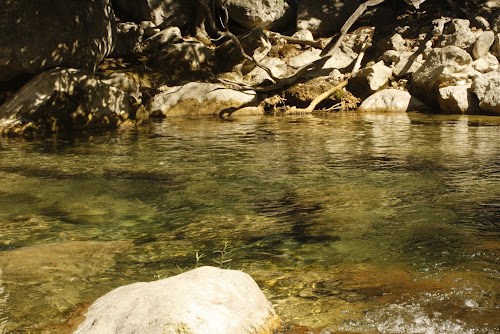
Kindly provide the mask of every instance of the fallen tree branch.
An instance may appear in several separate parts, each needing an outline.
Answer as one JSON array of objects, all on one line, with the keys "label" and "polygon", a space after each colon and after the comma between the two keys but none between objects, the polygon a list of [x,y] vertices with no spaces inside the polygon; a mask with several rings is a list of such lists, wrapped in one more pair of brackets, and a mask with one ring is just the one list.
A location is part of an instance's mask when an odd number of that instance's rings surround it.
[{"label": "fallen tree branch", "polygon": [[323,67],[326,62],[332,57],[339,48],[346,36],[348,31],[357,20],[365,11],[369,7],[377,5],[385,1],[386,0],[369,0],[360,5],[344,24],[341,29],[341,34],[334,44],[332,40],[321,53],[322,57],[310,63],[306,64],[301,67],[293,74],[287,77],[281,78],[271,85],[254,87],[254,90],[262,92],[263,91],[270,91],[279,89],[286,85],[290,85],[299,79],[305,73],[313,69],[317,69]]},{"label": "fallen tree branch", "polygon": [[267,32],[268,37],[275,40],[283,39],[284,40],[288,43],[296,44],[305,45],[311,46],[319,49],[323,49],[325,46],[323,42],[324,41],[309,40],[301,39],[283,35],[276,32],[272,32],[271,31]]}]

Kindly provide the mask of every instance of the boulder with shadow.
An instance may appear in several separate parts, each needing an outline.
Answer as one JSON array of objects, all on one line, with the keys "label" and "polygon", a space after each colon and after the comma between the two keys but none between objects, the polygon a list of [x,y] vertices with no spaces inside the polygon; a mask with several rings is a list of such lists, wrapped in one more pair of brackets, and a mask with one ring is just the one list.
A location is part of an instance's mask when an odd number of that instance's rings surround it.
[{"label": "boulder with shadow", "polygon": [[89,72],[73,69],[56,68],[38,75],[30,81],[7,102],[0,107],[0,134],[9,135],[21,135],[28,136],[53,133],[64,133],[76,130],[89,131],[104,129],[111,129],[136,125],[147,119],[148,114],[138,100],[128,93],[105,83]]},{"label": "boulder with shadow", "polygon": [[113,49],[115,25],[113,11],[109,0],[81,1],[73,1],[55,0],[51,1],[31,0],[11,0],[2,2],[0,13],[0,81],[8,81],[20,76],[33,75],[58,66],[71,67],[90,71],[94,71],[100,63]]}]

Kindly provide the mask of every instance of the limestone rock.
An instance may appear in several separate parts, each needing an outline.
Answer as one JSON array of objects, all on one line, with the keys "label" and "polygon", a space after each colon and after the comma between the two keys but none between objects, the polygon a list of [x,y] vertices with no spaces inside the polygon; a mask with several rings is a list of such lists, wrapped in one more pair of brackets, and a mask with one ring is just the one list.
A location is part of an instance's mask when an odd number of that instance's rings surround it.
[{"label": "limestone rock", "polygon": [[297,29],[300,30],[305,29],[311,31],[315,38],[331,36],[340,30],[342,26],[349,17],[356,9],[359,5],[360,1],[356,0],[349,1],[333,0],[309,0],[307,1],[300,1],[298,5],[297,16]]},{"label": "limestone rock", "polygon": [[459,113],[473,114],[478,113],[479,109],[478,101],[476,96],[472,92],[470,88],[471,86],[469,83],[468,85],[456,86],[450,86],[444,87],[439,89],[439,93],[438,98],[441,111],[451,113]]},{"label": "limestone rock", "polygon": [[467,49],[474,43],[476,39],[475,35],[470,28],[470,21],[465,19],[454,19],[444,28],[444,33],[439,39],[437,44],[439,47],[454,46],[458,47],[462,49]]},{"label": "limestone rock", "polygon": [[193,334],[203,333],[218,334],[247,334],[269,333],[279,325],[280,319],[255,282],[249,275],[240,271],[219,269],[214,267],[201,267],[185,273],[158,281],[146,283],[142,282],[120,287],[101,297],[92,304],[87,312],[85,321],[76,329],[75,334],[140,333],[159,333],[172,334],[176,333]]},{"label": "limestone rock", "polygon": [[275,0],[223,0],[223,2],[226,6],[230,18],[249,29],[260,28],[265,29],[269,29],[276,26],[282,19],[286,19],[286,16],[291,14],[290,7],[287,2]]},{"label": "limestone rock", "polygon": [[0,107],[0,133],[11,135],[30,135],[37,133],[61,132],[75,130],[93,130],[107,128],[115,128],[140,123],[148,116],[144,109],[136,99],[127,93],[106,84],[87,72],[81,70],[57,68],[38,75],[24,86],[12,99]]},{"label": "limestone rock", "polygon": [[479,36],[474,43],[473,47],[472,52],[474,59],[478,59],[484,57],[489,51],[494,42],[495,34],[491,31],[483,31]]},{"label": "limestone rock", "polygon": [[150,102],[149,110],[156,115],[162,114],[165,116],[184,116],[217,115],[223,110],[230,108],[237,108],[243,105],[251,103],[256,99],[256,95],[254,91],[236,91],[217,84],[189,82],[187,85],[172,87],[154,97]]},{"label": "limestone rock", "polygon": [[362,98],[370,95],[388,84],[389,79],[392,74],[392,70],[388,67],[384,65],[383,60],[373,65],[362,69],[353,75],[349,81],[348,89],[356,95]]},{"label": "limestone rock", "polygon": [[176,26],[181,27],[192,20],[192,14],[195,8],[195,0],[113,0],[113,7],[118,17],[125,21],[132,21],[138,23],[142,21],[152,21],[157,27],[166,28],[170,26]]},{"label": "limestone rock", "polygon": [[415,52],[407,51],[402,51],[388,50],[381,57],[384,61],[392,70],[394,76],[399,77],[416,72],[421,66],[424,62],[423,55]]},{"label": "limestone rock", "polygon": [[429,108],[422,102],[408,93],[408,92],[396,89],[384,89],[370,96],[359,106],[358,111],[363,112],[396,112],[419,111],[425,110]]},{"label": "limestone rock", "polygon": [[[283,61],[278,58],[264,58],[260,63],[270,69],[272,74],[277,78],[281,78],[291,74],[289,69],[287,65]],[[270,76],[268,75],[266,71],[259,67],[255,67],[254,69],[247,74],[243,78],[244,82],[250,85],[262,84],[265,80],[271,80]]]},{"label": "limestone rock", "polygon": [[178,43],[183,41],[181,32],[178,27],[169,27],[150,37],[143,41],[142,46],[142,51],[148,52],[149,51],[155,51],[163,47],[171,44]]},{"label": "limestone rock", "polygon": [[487,53],[486,55],[478,59],[473,62],[473,69],[481,73],[486,73],[494,70],[499,68],[499,60],[494,56],[490,53]]},{"label": "limestone rock", "polygon": [[212,66],[214,55],[214,51],[202,43],[193,41],[186,41],[186,42],[167,45],[150,57],[148,61],[149,66],[163,70],[168,69],[169,72],[175,73],[183,71],[187,71],[187,72],[199,70],[203,66]]},{"label": "limestone rock", "polygon": [[472,91],[476,94],[479,99],[479,107],[485,112],[493,114],[500,115],[500,69],[475,77],[472,86]]},{"label": "limestone rock", "polygon": [[102,60],[112,51],[114,40],[114,16],[109,0],[81,1],[73,1],[55,0],[50,2],[29,0],[13,0],[2,2],[0,13],[0,74],[0,81],[7,81],[21,75],[30,74],[37,74],[49,69],[59,66],[65,66],[94,71]]},{"label": "limestone rock", "polygon": [[412,88],[415,95],[430,105],[437,106],[438,104],[437,97],[438,89],[444,85],[446,86],[453,85],[459,81],[465,80],[473,75],[472,62],[471,56],[465,51],[455,46],[446,46],[448,47],[434,49],[429,55],[424,64],[414,74],[412,78]]},{"label": "limestone rock", "polygon": [[499,60],[500,58],[500,33],[497,33],[495,37],[493,46],[492,47],[492,52]]}]

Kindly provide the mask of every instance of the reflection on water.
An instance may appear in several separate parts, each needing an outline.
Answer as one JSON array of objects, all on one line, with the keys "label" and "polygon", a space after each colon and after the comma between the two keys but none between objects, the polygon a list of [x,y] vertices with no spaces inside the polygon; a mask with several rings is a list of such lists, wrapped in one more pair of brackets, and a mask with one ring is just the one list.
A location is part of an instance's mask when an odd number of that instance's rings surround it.
[{"label": "reflection on water", "polygon": [[67,321],[77,309],[118,285],[177,274],[196,265],[196,252],[205,254],[200,264],[212,265],[225,240],[229,242],[231,266],[252,274],[285,321],[329,332],[342,330],[390,333],[500,333],[500,119],[492,117],[429,116],[414,114],[344,114],[318,117],[236,119],[230,122],[216,119],[172,119],[142,127],[138,132],[40,141],[0,139],[0,332],[48,332]]}]

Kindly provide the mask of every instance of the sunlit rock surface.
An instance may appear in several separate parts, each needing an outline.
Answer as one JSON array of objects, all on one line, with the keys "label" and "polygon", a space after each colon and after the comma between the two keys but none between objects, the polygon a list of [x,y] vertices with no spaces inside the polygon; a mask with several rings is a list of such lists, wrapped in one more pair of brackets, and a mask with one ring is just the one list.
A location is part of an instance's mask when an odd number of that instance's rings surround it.
[{"label": "sunlit rock surface", "polygon": [[0,14],[0,81],[6,81],[25,74],[37,74],[45,70],[59,66],[71,67],[94,71],[99,63],[112,51],[114,35],[114,16],[109,0],[81,1],[72,1],[56,0],[48,2],[37,0],[13,0],[2,2]]},{"label": "sunlit rock surface", "polygon": [[405,91],[394,89],[385,89],[374,94],[369,97],[359,106],[358,111],[365,112],[396,112],[419,111],[428,109],[428,107],[422,102]]},{"label": "sunlit rock surface", "polygon": [[195,334],[199,333],[228,334],[236,333],[245,334],[269,333],[279,325],[280,319],[255,282],[248,274],[234,270],[225,270],[213,267],[201,267],[191,271],[155,282],[132,284],[115,289],[94,302],[86,314],[86,320],[76,329],[75,334],[106,333],[176,333]]},{"label": "sunlit rock surface", "polygon": [[254,91],[238,91],[227,88],[221,85],[208,83],[198,83],[192,82],[182,86],[172,87],[156,96],[151,101],[149,108],[153,114],[162,114],[166,116],[183,116],[216,115],[225,109],[232,108],[238,108],[245,104],[250,103],[256,99],[256,95]]}]

